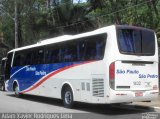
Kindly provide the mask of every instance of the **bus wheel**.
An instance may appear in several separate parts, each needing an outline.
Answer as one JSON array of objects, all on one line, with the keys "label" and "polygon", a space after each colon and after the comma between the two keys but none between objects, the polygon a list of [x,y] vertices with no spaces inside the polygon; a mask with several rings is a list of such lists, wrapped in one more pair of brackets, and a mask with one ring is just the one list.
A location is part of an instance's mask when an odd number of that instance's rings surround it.
[{"label": "bus wheel", "polygon": [[66,87],[63,92],[63,103],[66,108],[72,108],[74,103],[73,97],[73,93],[70,87]]},{"label": "bus wheel", "polygon": [[14,87],[14,92],[16,97],[20,97],[21,96],[19,88],[17,84],[15,84]]}]

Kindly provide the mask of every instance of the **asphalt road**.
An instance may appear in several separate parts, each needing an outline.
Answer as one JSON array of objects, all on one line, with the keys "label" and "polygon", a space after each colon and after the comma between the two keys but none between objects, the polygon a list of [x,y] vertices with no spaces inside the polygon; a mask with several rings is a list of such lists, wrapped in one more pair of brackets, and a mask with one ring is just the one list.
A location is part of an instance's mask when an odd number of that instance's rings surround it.
[{"label": "asphalt road", "polygon": [[[73,112],[72,118],[81,119],[85,118],[90,119],[136,119],[142,119],[142,117],[143,113],[147,113],[154,112],[152,113],[160,112],[159,110],[155,110],[149,107],[136,106],[130,105],[97,105],[81,103],[76,103],[74,109],[68,109],[63,107],[62,102],[61,100],[60,100],[49,98],[34,96],[26,95],[22,97],[24,98],[17,98],[10,92],[4,92],[0,91],[0,113],[67,113],[72,114]],[[159,119],[160,117],[160,113],[159,116],[157,119]]]}]

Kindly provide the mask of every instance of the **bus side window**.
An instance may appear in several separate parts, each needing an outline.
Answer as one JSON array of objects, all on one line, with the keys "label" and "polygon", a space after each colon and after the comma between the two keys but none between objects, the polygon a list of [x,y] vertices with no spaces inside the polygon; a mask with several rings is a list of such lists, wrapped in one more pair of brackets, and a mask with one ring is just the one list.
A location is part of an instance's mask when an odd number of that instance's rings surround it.
[{"label": "bus side window", "polygon": [[25,64],[25,53],[21,53],[20,56],[20,66],[24,66]]},{"label": "bus side window", "polygon": [[76,44],[73,40],[73,42],[66,44],[65,45],[63,51],[63,56],[64,54],[63,58],[64,62],[72,62],[77,60],[77,51]]},{"label": "bus side window", "polygon": [[45,55],[45,63],[47,64],[52,63],[52,59],[51,55],[52,49],[50,48],[46,48]]},{"label": "bus side window", "polygon": [[101,59],[102,55],[102,54],[103,50],[102,52],[103,48],[102,50],[103,46],[103,42],[101,41],[97,41],[96,44],[96,59]]},{"label": "bus side window", "polygon": [[54,63],[58,63],[59,61],[59,56],[60,58],[59,53],[59,48],[55,49],[54,49],[52,53],[52,59]]},{"label": "bus side window", "polygon": [[104,38],[100,39],[101,38],[97,38],[96,45],[96,55],[95,59],[98,60],[99,60],[103,59],[105,47],[106,41]]},{"label": "bus side window", "polygon": [[89,37],[83,39],[79,46],[78,50],[79,50],[81,55],[79,56],[78,54],[78,59],[79,57],[84,58],[84,60],[88,61],[89,60],[99,60],[103,59],[105,47],[106,41],[106,34],[100,34],[102,35],[98,35]]},{"label": "bus side window", "polygon": [[48,48],[46,48],[45,57],[45,62],[46,64],[53,63],[58,63],[59,61],[59,47],[53,47],[55,46]]},{"label": "bus side window", "polygon": [[77,61],[77,45],[75,41],[74,41],[69,45],[68,49],[69,47],[69,52],[68,52],[71,56],[70,62],[71,60],[72,62],[75,61]]},{"label": "bus side window", "polygon": [[61,54],[62,58],[61,56],[63,62],[72,62],[77,61],[77,47],[75,46],[77,46],[75,41],[72,41],[72,42],[65,44],[61,50]]},{"label": "bus side window", "polygon": [[25,65],[31,65],[32,63],[32,52],[30,51],[26,53],[25,61]]},{"label": "bus side window", "polygon": [[86,42],[84,38],[83,40],[81,39],[79,40],[82,40],[77,43],[78,44],[77,47],[77,60],[80,61],[84,61],[85,59],[85,54],[86,46]]},{"label": "bus side window", "polygon": [[66,43],[65,46],[64,44],[60,50],[60,55],[61,59],[60,57],[60,62],[65,62],[69,61],[69,57],[70,57],[68,54],[68,49]]},{"label": "bus side window", "polygon": [[95,39],[92,39],[92,37],[89,37],[87,40],[86,53],[85,57],[86,55],[85,59],[88,60],[94,60],[96,56],[96,43]]},{"label": "bus side window", "polygon": [[64,62],[68,62],[71,58],[72,57],[68,54],[68,50],[70,50],[66,47],[62,50],[61,55],[62,53],[62,61]]},{"label": "bus side window", "polygon": [[34,64],[43,64],[44,62],[44,50],[42,49],[37,49],[35,52],[34,58],[33,61],[34,59]]},{"label": "bus side window", "polygon": [[24,53],[20,52],[16,52],[15,55],[14,62],[13,66],[21,66],[25,65],[25,61],[24,60],[25,58]]},{"label": "bus side window", "polygon": [[22,51],[24,52],[18,51],[20,52],[15,52],[14,60],[13,65],[14,66],[20,66],[31,65],[32,63],[32,52],[34,51]]},{"label": "bus side window", "polygon": [[16,54],[15,53],[14,64],[12,65],[17,66],[21,65],[20,64],[20,55]]}]

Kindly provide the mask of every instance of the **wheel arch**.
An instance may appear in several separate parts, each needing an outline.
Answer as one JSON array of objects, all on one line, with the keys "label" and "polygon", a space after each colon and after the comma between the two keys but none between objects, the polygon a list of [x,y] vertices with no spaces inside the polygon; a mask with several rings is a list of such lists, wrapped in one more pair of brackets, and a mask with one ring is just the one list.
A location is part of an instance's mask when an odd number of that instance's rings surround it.
[{"label": "wheel arch", "polygon": [[16,85],[18,85],[19,88],[19,84],[17,80],[15,80],[13,81],[12,90],[14,91]]}]

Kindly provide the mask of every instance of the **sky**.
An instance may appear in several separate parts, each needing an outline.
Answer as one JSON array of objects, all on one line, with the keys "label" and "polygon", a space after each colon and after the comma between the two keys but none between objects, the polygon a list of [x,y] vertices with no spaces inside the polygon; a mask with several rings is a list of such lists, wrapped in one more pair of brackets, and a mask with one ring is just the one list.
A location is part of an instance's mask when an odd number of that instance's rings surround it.
[{"label": "sky", "polygon": [[81,1],[81,3],[84,2],[86,2],[86,0],[74,0],[75,3],[79,3],[77,2]]}]

